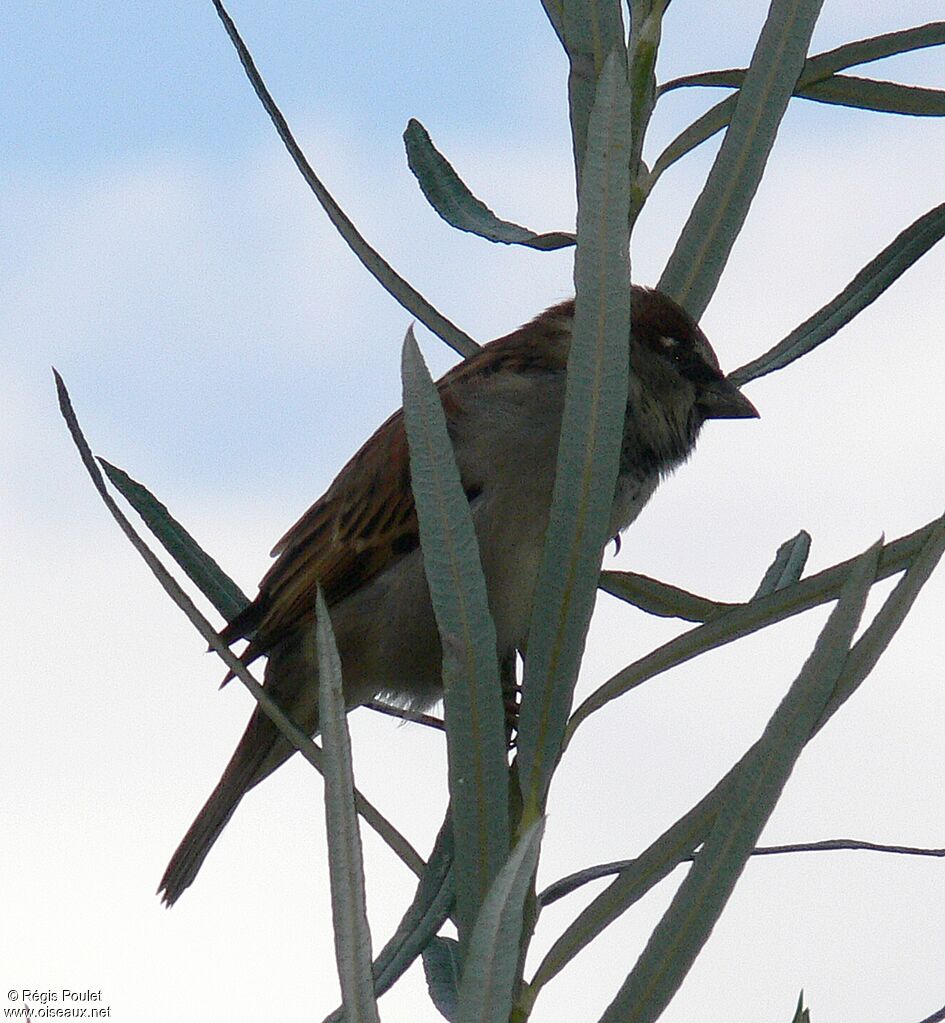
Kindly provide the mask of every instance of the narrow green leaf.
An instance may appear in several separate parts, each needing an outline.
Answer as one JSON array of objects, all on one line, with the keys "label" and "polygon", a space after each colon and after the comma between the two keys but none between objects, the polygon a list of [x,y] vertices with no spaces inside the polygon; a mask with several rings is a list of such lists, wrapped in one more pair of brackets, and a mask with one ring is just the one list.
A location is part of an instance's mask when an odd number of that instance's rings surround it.
[{"label": "narrow green leaf", "polygon": [[409,166],[431,206],[451,226],[498,243],[521,245],[547,251],[574,245],[576,241],[575,234],[563,232],[539,234],[514,223],[501,219],[469,190],[450,164],[434,146],[427,131],[419,121],[411,119],[403,135]]},{"label": "narrow green leaf", "polygon": [[638,573],[605,571],[600,574],[599,588],[656,616],[673,617],[695,622],[704,622],[716,618],[737,605],[712,600]]},{"label": "narrow green leaf", "polygon": [[[733,605],[723,613],[668,642],[623,669],[589,695],[573,714],[567,726],[565,744],[569,743],[580,723],[610,702],[652,678],[709,650],[714,649],[780,621],[836,598],[853,563],[846,561],[766,596],[743,604]],[[884,578],[906,569],[936,527],[937,521],[887,545],[884,549],[880,565],[880,578]]]},{"label": "narrow green leaf", "polygon": [[807,561],[810,549],[811,537],[806,531],[801,530],[796,536],[780,545],[774,560],[767,570],[753,598],[760,598],[795,583],[799,580]]},{"label": "narrow green leaf", "polygon": [[611,513],[627,397],[630,298],[627,223],[629,208],[629,93],[623,49],[607,58],[591,120],[578,217],[578,246],[575,273],[577,295],[564,410],[550,520],[536,592],[542,596],[533,609],[526,660],[518,738],[519,766],[527,818],[540,812],[559,753],[594,600],[599,569]]},{"label": "narrow green leaf", "polygon": [[576,916],[544,956],[529,985],[527,999],[530,1007],[544,986],[586,947],[608,926],[687,859],[702,840],[714,820],[720,798],[720,785],[715,789],[639,856]]},{"label": "narrow green leaf", "polygon": [[443,647],[443,672],[451,802],[454,823],[457,908],[461,943],[465,949],[473,921],[509,850],[507,745],[495,630],[489,611],[486,589],[472,517],[454,457],[440,397],[423,361],[411,328],[405,338],[402,367],[405,421],[410,452],[411,483],[416,504],[424,566]]},{"label": "narrow green leaf", "polygon": [[650,174],[642,158],[645,137],[656,102],[657,87],[655,70],[661,37],[662,19],[669,0],[630,0],[631,24],[628,52],[631,99],[631,202],[630,225],[631,229],[644,203],[650,187]]},{"label": "narrow green leaf", "polygon": [[650,190],[667,168],[730,124],[735,107],[737,96],[729,96],[717,103],[679,133],[666,147],[654,163],[650,172],[649,183]]},{"label": "narrow green leaf", "polygon": [[[601,932],[694,852],[707,836],[736,778],[744,771],[746,759],[752,755],[751,750],[697,804],[638,856],[579,914],[546,954],[529,986],[529,999],[532,1004],[542,987]],[[877,581],[896,571],[907,570],[851,651],[830,699],[810,735],[817,733],[868,675],[910,609],[919,591],[945,552],[945,516],[884,548],[876,574]],[[819,574],[821,580],[847,579],[857,562],[853,559]],[[796,585],[806,587],[819,578],[812,577]]]},{"label": "narrow green leaf", "polygon": [[[945,21],[851,42],[807,59],[793,94],[806,99],[833,102],[833,86],[829,85],[819,91],[820,84],[831,81],[831,76],[841,69],[945,42]],[[728,124],[734,109],[736,97],[731,96],[717,104],[690,125],[672,141],[654,163],[649,180],[650,188],[668,167]],[[908,113],[938,116],[939,94],[937,90],[920,90],[933,95],[905,95],[900,97],[902,109],[898,109],[893,91],[879,89],[872,98],[882,106],[872,106],[865,90],[860,95],[861,102],[847,104],[898,113]],[[657,96],[678,88],[698,86],[740,88],[744,81],[746,69],[727,69],[684,76],[664,83],[658,87]],[[900,89],[910,89],[893,83],[877,83]],[[852,96],[841,99],[838,89],[836,101],[846,103]]]},{"label": "narrow green leaf", "polygon": [[767,352],[734,371],[729,377],[738,385],[783,368],[829,339],[879,296],[945,235],[945,202],[917,219],[865,266],[839,294]]},{"label": "narrow green leaf", "polygon": [[803,990],[801,990],[793,1018],[791,1023],[810,1023],[810,1017],[809,1010],[804,1007],[804,995]]},{"label": "narrow green leaf", "polygon": [[715,822],[699,854],[620,991],[601,1018],[601,1023],[647,1023],[656,1019],[672,998],[706,941],[727,902],[799,756],[824,709],[845,662],[871,586],[875,578],[881,544],[876,544],[859,559],[808,661],[743,764],[720,807]]},{"label": "narrow green leaf", "polygon": [[826,711],[815,731],[819,731],[834,712],[850,697],[869,674],[901,625],[923,586],[945,553],[945,516],[935,522],[919,551],[912,560],[904,576],[899,581],[854,647]]},{"label": "narrow green leaf", "polygon": [[[811,57],[806,62],[798,83],[800,88],[815,82],[824,80],[844,69],[904,53],[945,43],[945,22],[940,21],[850,42]],[[744,67],[699,73],[680,77],[663,83],[659,88],[660,95],[679,88],[696,86],[741,88],[746,71]]]},{"label": "narrow green leaf", "polygon": [[[110,494],[95,458],[81,429],[66,386],[58,371],[53,369],[60,410],[84,466],[110,514],[166,593],[237,678],[243,683],[268,716],[292,744],[317,770],[321,770],[321,750],[313,741],[282,709],[272,696],[253,676],[240,659],[220,638],[217,632],[137,532]],[[411,870],[419,875],[424,864],[407,839],[360,794],[356,793],[358,811],[370,825]]]},{"label": "narrow green leaf", "polygon": [[459,1008],[459,989],[461,973],[460,947],[457,941],[448,937],[435,936],[423,951],[423,965],[430,997],[440,1014],[451,1023],[457,1023]]},{"label": "narrow green leaf", "polygon": [[623,860],[599,864],[574,872],[546,886],[537,896],[538,905],[542,910],[548,906],[590,883],[618,874],[633,865],[634,860]]},{"label": "narrow green leaf", "polygon": [[563,0],[540,0],[551,25],[563,47],[567,50],[564,39],[563,14]]},{"label": "narrow green leaf", "polygon": [[[939,117],[945,115],[945,91],[841,74],[819,78],[813,73],[804,73],[795,88],[793,96],[810,101],[902,115]],[[653,177],[657,177],[670,165],[727,124],[734,108],[735,97],[729,97],[708,111],[673,140],[654,165]],[[744,70],[710,72],[689,76],[693,81],[678,80],[683,84],[738,88],[745,75]],[[808,66],[816,69],[816,57],[808,62]]]},{"label": "narrow green leaf", "polygon": [[323,742],[323,775],[325,783],[325,808],[333,925],[337,965],[347,1023],[379,1023],[373,982],[370,932],[367,919],[362,850],[355,805],[353,769],[340,662],[327,606],[320,586],[316,597],[317,617],[316,622],[319,680],[319,724]]},{"label": "narrow green leaf", "polygon": [[[452,817],[448,810],[426,865],[423,871],[413,900],[392,936],[378,955],[373,963],[374,991],[378,997],[391,988],[421,954],[449,917],[455,902],[452,867],[454,846]],[[340,1007],[324,1019],[323,1023],[344,1023],[344,1009]]]},{"label": "narrow green leaf", "polygon": [[109,480],[132,506],[165,549],[226,620],[230,620],[249,603],[248,598],[212,557],[205,553],[185,528],[172,516],[167,508],[146,488],[120,469],[99,456],[98,460]]},{"label": "narrow green leaf", "polygon": [[457,1020],[461,1023],[508,1023],[515,992],[525,903],[536,870],[545,818],[540,818],[523,833],[488,893],[475,924],[465,962],[460,990]]},{"label": "narrow green leaf", "polygon": [[945,116],[945,91],[844,75],[834,75],[827,79],[801,88],[798,92],[800,98],[828,104],[902,115],[938,117]]},{"label": "narrow green leaf", "polygon": [[849,42],[817,55],[811,61],[818,76],[822,77],[845,68],[875,61],[904,53],[945,43],[945,21],[939,21]]},{"label": "narrow green leaf", "polygon": [[737,99],[730,126],[704,186],[657,286],[678,300],[697,320],[704,311],[714,291],[759,184],[785,110],[803,68],[809,43],[823,0],[773,0]]},{"label": "narrow green leaf", "polygon": [[285,119],[268,90],[232,19],[220,0],[213,0],[214,6],[237,52],[249,80],[281,139],[304,179],[334,226],[356,256],[387,292],[448,345],[464,356],[472,355],[480,346],[464,332],[440,313],[385,260],[370,246],[319,179],[293,136]]},{"label": "narrow green leaf", "polygon": [[598,80],[608,56],[615,51],[621,53],[626,61],[626,36],[623,24],[622,8],[619,0],[561,0],[559,37],[562,41],[569,59],[568,93],[570,118],[578,195],[581,195],[588,131],[592,111],[598,91]]}]

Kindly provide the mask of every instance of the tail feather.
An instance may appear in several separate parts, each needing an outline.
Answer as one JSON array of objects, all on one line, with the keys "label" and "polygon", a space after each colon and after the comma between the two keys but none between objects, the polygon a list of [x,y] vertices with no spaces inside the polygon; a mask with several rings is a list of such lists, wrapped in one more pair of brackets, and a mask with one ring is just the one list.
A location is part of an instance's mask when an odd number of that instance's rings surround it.
[{"label": "tail feather", "polygon": [[[175,852],[157,889],[167,906],[173,905],[195,878],[205,858],[247,791],[261,781],[290,757],[296,750],[258,705],[222,777]],[[270,694],[308,735],[315,735],[318,729],[318,673],[313,654],[314,632],[307,629],[303,634],[269,651],[264,685]]]},{"label": "tail feather", "polygon": [[257,709],[222,777],[174,853],[159,884],[158,893],[163,893],[162,903],[172,906],[195,878],[205,858],[247,791],[269,774],[293,752],[293,748],[280,734],[275,725]]}]

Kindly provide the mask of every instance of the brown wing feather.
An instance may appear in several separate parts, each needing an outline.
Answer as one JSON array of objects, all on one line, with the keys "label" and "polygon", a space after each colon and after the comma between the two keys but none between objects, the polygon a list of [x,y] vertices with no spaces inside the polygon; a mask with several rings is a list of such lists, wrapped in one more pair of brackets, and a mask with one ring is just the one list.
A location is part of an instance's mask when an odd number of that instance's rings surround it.
[{"label": "brown wing feather", "polygon": [[314,616],[316,582],[320,583],[329,606],[339,601],[380,572],[386,564],[419,545],[417,523],[410,483],[396,478],[406,464],[406,439],[401,412],[391,417],[348,463],[325,494],[299,520],[278,543],[272,553],[278,558],[261,582],[258,598],[223,631],[228,642],[252,631],[253,635],[245,656],[248,662],[269,650],[302,623]]},{"label": "brown wing feather", "polygon": [[[243,658],[247,663],[264,654],[314,614],[316,582],[320,583],[331,607],[419,545],[418,523],[410,484],[408,451],[402,411],[391,416],[349,461],[327,491],[280,540],[271,553],[278,558],[261,581],[259,596],[222,631],[221,636],[229,643],[245,635],[252,638]],[[525,373],[537,370],[564,369],[568,350],[563,344],[535,344],[537,338],[558,340],[567,336],[574,302],[566,302],[549,310],[521,329],[488,345],[446,374],[437,384],[451,431],[463,413],[464,398],[484,385],[500,366],[506,371]],[[468,492],[477,482],[464,479]]]}]

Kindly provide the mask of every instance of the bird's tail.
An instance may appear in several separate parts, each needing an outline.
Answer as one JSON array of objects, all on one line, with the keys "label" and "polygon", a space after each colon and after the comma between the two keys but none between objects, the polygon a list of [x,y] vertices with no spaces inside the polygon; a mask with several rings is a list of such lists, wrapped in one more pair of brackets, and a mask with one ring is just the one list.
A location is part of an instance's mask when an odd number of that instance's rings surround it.
[{"label": "bird's tail", "polygon": [[168,906],[173,905],[195,878],[206,856],[232,815],[245,793],[289,757],[294,749],[260,708],[256,708],[241,740],[223,775],[171,858],[158,888],[158,893],[163,893],[162,901]]}]

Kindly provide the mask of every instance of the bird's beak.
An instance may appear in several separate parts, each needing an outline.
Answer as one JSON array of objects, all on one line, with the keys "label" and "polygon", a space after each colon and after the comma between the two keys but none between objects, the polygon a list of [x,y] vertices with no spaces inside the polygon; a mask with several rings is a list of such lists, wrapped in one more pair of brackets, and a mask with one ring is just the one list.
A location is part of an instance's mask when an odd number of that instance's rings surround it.
[{"label": "bird's beak", "polygon": [[759,414],[754,406],[729,379],[724,379],[702,385],[698,403],[706,419],[741,418],[758,418]]}]

